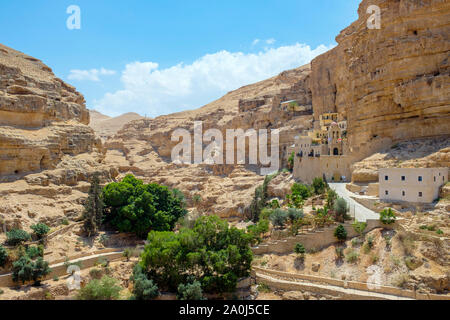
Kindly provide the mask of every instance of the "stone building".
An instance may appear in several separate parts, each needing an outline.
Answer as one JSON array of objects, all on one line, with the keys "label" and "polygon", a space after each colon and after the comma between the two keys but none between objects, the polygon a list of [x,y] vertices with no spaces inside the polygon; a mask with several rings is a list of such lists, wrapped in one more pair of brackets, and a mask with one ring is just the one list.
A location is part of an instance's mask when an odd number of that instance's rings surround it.
[{"label": "stone building", "polygon": [[448,182],[448,168],[383,168],[379,170],[379,196],[381,200],[396,201],[402,201],[416,203],[430,203],[437,199],[439,194],[439,190],[442,185]]}]

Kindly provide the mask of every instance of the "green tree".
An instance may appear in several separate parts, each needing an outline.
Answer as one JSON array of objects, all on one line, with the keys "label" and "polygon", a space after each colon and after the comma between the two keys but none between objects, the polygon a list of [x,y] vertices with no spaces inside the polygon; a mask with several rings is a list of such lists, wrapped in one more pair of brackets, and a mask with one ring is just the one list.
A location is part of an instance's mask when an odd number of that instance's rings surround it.
[{"label": "green tree", "polygon": [[257,187],[255,190],[254,196],[250,205],[248,209],[249,211],[250,219],[255,222],[259,220],[261,212],[267,204],[268,195],[267,191],[268,185],[275,175],[269,175],[267,176],[266,176],[264,181],[262,185]]},{"label": "green tree", "polygon": [[288,169],[292,171],[294,167],[295,152],[292,152],[289,157],[288,160]]},{"label": "green tree", "polygon": [[248,276],[253,255],[250,247],[252,236],[234,227],[229,227],[228,223],[215,216],[201,216],[196,222],[192,229],[181,229],[178,233],[153,231],[149,233],[147,244],[141,257],[140,265],[148,277],[157,283],[158,287],[175,291],[181,283],[187,283],[189,277],[193,277],[202,284],[202,289],[206,292],[212,292],[217,293],[234,291],[238,278]]},{"label": "green tree", "polygon": [[269,218],[273,225],[279,227],[284,227],[288,217],[287,211],[286,211],[282,209],[274,209]]},{"label": "green tree", "polygon": [[149,184],[145,184],[140,180],[136,179],[133,175],[127,175],[122,181],[109,184],[103,189],[103,197],[105,205],[105,220],[122,232],[134,232],[140,237],[145,238],[150,230],[161,231],[172,230],[175,226],[176,222],[187,213],[183,203],[178,194],[176,197],[169,188],[155,183]]},{"label": "green tree", "polygon": [[134,299],[139,300],[151,300],[160,295],[159,290],[157,285],[153,281],[148,279],[144,272],[143,273],[142,268],[139,264],[134,267],[132,276],[132,280],[134,284],[133,291]]},{"label": "green tree", "polygon": [[181,283],[178,287],[178,294],[177,296],[179,300],[204,300],[202,286],[201,288],[201,283],[198,281],[193,281],[195,282],[185,284]]},{"label": "green tree", "polygon": [[260,219],[257,224],[248,226],[247,228],[247,232],[252,236],[252,245],[256,245],[262,242],[261,236],[269,231],[269,221],[265,219]]},{"label": "green tree", "polygon": [[77,299],[82,300],[115,300],[119,299],[121,287],[117,285],[118,281],[115,279],[106,275],[99,280],[95,279],[90,281],[85,287],[81,288],[77,296]]},{"label": "green tree", "polygon": [[333,208],[336,200],[337,198],[338,197],[336,192],[332,189],[328,189],[327,194],[327,205],[329,208]]},{"label": "green tree", "polygon": [[299,257],[303,259],[305,255],[306,251],[306,250],[303,244],[301,243],[297,243],[294,248],[294,252],[298,255],[299,255]]},{"label": "green tree", "polygon": [[358,233],[359,236],[361,236],[366,228],[367,227],[367,223],[365,222],[361,222],[355,221],[352,225],[354,230]]},{"label": "green tree", "polygon": [[301,197],[302,200],[305,200],[309,198],[311,194],[309,189],[306,185],[298,183],[294,183],[291,188],[292,195]]},{"label": "green tree", "polygon": [[390,224],[395,223],[396,219],[396,216],[391,208],[387,208],[380,212],[380,221],[384,224]]},{"label": "green tree", "polygon": [[337,221],[344,222],[347,217],[347,213],[349,210],[347,202],[342,198],[338,198],[335,202],[333,208],[336,214],[336,219]]},{"label": "green tree", "polygon": [[292,223],[295,221],[304,217],[304,213],[303,210],[294,208],[288,208],[287,211],[287,216],[288,218],[291,222]]},{"label": "green tree", "polygon": [[12,277],[14,282],[21,282],[24,284],[25,282],[33,280],[35,285],[40,285],[40,281],[48,274],[52,271],[49,267],[48,262],[44,261],[42,257],[38,257],[34,262],[28,255],[22,255],[18,260],[14,262],[12,270],[13,274]]},{"label": "green tree", "polygon": [[347,238],[347,232],[343,225],[339,225],[335,230],[334,232],[334,236],[340,241],[345,241]]},{"label": "green tree", "polygon": [[312,187],[313,191],[316,195],[324,194],[327,188],[327,183],[321,178],[318,177],[313,179]]},{"label": "green tree", "polygon": [[31,226],[31,228],[39,239],[41,239],[47,235],[50,230],[50,229],[46,224],[42,223],[38,223]]},{"label": "green tree", "polygon": [[0,245],[0,267],[3,267],[6,263],[8,260],[8,256],[9,256],[7,251],[4,247]]},{"label": "green tree", "polygon": [[102,197],[102,190],[100,186],[100,182],[99,173],[95,172],[91,180],[90,188],[88,193],[88,197],[84,206],[83,221],[84,219],[84,230],[88,235],[90,237],[98,232],[98,228],[102,225],[104,204]]},{"label": "green tree", "polygon": [[7,239],[7,243],[11,245],[18,245],[24,242],[31,240],[31,237],[29,233],[23,230],[19,229],[12,229],[12,230],[6,233]]}]

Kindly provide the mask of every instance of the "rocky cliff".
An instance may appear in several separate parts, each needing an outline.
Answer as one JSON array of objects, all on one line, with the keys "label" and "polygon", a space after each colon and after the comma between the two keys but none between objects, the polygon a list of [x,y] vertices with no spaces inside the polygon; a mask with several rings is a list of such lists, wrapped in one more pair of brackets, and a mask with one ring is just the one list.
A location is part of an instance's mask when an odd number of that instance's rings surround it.
[{"label": "rocky cliff", "polygon": [[[443,0],[363,0],[358,8],[359,19],[341,32],[337,37],[338,46],[312,61],[311,88],[315,119],[324,111],[335,110],[347,116],[348,122],[348,133],[351,149],[356,158],[360,159],[396,142],[417,138],[437,136],[450,133],[450,24],[450,1]],[[381,29],[368,29],[366,23],[370,15],[365,12],[370,5],[378,5],[381,10]]]},{"label": "rocky cliff", "polygon": [[64,155],[75,155],[91,151],[96,147],[101,147],[92,129],[87,126],[89,122],[89,114],[85,106],[84,97],[71,86],[56,78],[51,69],[38,60],[0,44],[0,176],[20,176],[26,173],[55,168]]}]

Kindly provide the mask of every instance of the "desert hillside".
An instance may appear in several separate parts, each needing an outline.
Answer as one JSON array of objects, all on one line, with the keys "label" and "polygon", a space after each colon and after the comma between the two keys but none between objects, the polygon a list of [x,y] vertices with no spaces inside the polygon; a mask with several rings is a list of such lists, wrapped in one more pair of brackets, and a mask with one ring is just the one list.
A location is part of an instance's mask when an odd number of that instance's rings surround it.
[{"label": "desert hillside", "polygon": [[89,125],[101,138],[105,139],[113,135],[118,131],[127,123],[131,121],[136,120],[143,118],[143,117],[136,113],[132,112],[126,113],[116,117],[110,117],[102,114],[94,110],[90,110],[90,121]]}]

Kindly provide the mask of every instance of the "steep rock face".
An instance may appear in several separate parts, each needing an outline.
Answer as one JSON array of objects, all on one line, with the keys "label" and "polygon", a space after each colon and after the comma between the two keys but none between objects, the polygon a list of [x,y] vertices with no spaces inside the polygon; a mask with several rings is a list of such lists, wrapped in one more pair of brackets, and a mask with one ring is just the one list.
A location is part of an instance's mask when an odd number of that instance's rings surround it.
[{"label": "steep rock face", "polygon": [[75,155],[101,147],[100,143],[92,129],[87,126],[89,122],[89,114],[85,106],[84,97],[71,86],[56,78],[51,69],[38,60],[0,44],[0,176],[18,176],[30,172],[54,168],[64,155]]},{"label": "steep rock face", "polygon": [[[311,88],[315,119],[324,111],[337,111],[347,116],[349,141],[354,157],[361,159],[396,141],[450,134],[450,40],[450,2],[445,0],[363,0],[358,9],[359,19],[341,32],[337,38],[338,46],[312,61]],[[365,12],[370,5],[378,5],[381,9],[381,29],[368,29],[366,22],[370,15]]]}]

